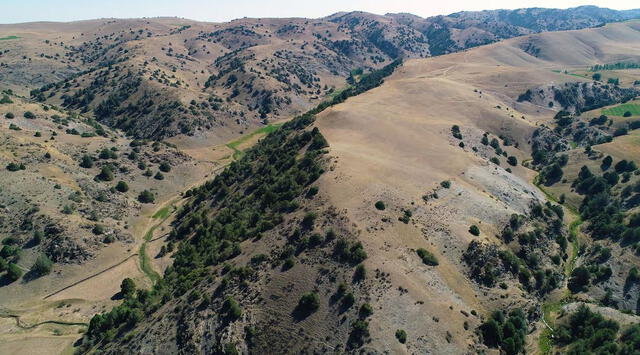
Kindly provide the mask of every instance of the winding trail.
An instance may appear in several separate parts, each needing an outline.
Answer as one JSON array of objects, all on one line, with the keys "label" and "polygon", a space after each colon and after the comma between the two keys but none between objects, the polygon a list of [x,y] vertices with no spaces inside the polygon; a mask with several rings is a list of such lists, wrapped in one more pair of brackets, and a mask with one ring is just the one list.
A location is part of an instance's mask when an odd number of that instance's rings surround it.
[{"label": "winding trail", "polygon": [[16,322],[17,326],[22,329],[32,329],[45,324],[53,324],[67,326],[81,326],[88,327],[88,323],[80,322],[70,322],[54,320],[47,320],[36,323],[29,325],[22,323],[21,318],[20,320],[20,315],[15,314],[8,310],[4,309],[0,309],[0,318],[13,318]]}]

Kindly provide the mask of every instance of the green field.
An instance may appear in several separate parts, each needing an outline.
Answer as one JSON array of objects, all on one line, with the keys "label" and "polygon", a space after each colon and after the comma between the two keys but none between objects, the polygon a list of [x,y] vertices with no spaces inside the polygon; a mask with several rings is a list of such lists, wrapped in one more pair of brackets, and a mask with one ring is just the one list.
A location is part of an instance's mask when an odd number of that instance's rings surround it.
[{"label": "green field", "polygon": [[614,107],[605,109],[602,111],[604,115],[618,116],[623,117],[624,113],[628,111],[634,116],[640,115],[640,104],[634,103],[626,103]]},{"label": "green field", "polygon": [[21,37],[15,36],[11,35],[13,36],[1,37],[0,36],[0,41],[5,40],[9,40],[18,39]]},{"label": "green field", "polygon": [[238,159],[243,156],[243,152],[237,148],[243,143],[244,143],[256,135],[261,134],[268,134],[274,131],[283,124],[270,124],[243,136],[236,140],[227,144],[227,148],[228,147],[234,151],[233,155],[234,159]]}]

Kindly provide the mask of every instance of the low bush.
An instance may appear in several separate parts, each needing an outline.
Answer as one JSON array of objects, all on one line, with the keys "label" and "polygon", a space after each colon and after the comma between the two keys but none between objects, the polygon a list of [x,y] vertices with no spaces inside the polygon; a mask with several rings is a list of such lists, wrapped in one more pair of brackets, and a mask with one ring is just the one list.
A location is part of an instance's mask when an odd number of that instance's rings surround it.
[{"label": "low bush", "polygon": [[431,253],[425,249],[424,248],[420,248],[416,250],[416,251],[418,255],[422,260],[424,264],[431,266],[436,266],[439,264],[437,258]]}]

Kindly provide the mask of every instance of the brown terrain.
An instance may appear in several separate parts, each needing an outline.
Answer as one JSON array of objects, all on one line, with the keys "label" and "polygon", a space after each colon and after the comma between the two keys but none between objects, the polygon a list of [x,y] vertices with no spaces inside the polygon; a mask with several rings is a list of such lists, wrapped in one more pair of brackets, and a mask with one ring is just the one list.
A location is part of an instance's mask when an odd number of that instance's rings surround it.
[{"label": "brown terrain", "polygon": [[[333,352],[468,354],[499,351],[487,348],[477,329],[495,310],[523,309],[529,321],[526,353],[546,353],[547,321],[554,327],[581,304],[624,326],[638,324],[638,284],[624,282],[632,267],[640,265],[635,248],[591,234],[588,221],[576,225],[583,197],[572,185],[583,165],[598,173],[603,156],[639,161],[638,129],[605,142],[584,143],[554,134],[559,110],[571,111],[575,128],[637,94],[638,70],[603,71],[604,83],[594,83],[589,68],[599,63],[640,62],[640,21],[630,21],[586,29],[601,24],[581,19],[567,29],[551,22],[534,28],[506,24],[483,27],[487,14],[465,13],[427,20],[404,14],[381,16],[353,12],[320,19],[244,19],[221,25],[178,19],[96,20],[62,24],[47,23],[0,25],[0,36],[15,35],[20,39],[0,41],[0,78],[10,103],[0,104],[0,235],[18,240],[2,244],[22,246],[15,259],[25,275],[13,283],[4,274],[0,288],[0,353],[50,354],[83,351],[98,353],[231,353],[230,346],[243,353]],[[242,168],[242,151],[269,141],[264,136],[284,122],[366,79],[366,74],[399,58],[405,60],[381,85],[317,113],[314,123],[288,134],[315,136],[318,129],[329,144],[317,160],[324,173],[308,183],[278,223],[252,237],[215,245],[224,254],[237,247],[238,252],[194,265],[197,282],[185,283],[176,276],[181,253],[197,242],[198,228],[190,228],[184,241],[176,238],[192,220],[209,229],[213,220],[233,209],[218,192],[202,200],[193,188]],[[92,317],[123,303],[119,285],[128,277],[141,289],[153,289],[165,297],[141,316],[145,319],[96,343],[79,342]],[[567,281],[576,267],[592,264],[597,246],[610,248],[612,277],[578,292],[569,292]],[[498,252],[535,256],[538,270],[557,282],[556,287],[528,289],[496,256]],[[557,154],[567,154],[563,180],[545,185],[535,178],[545,169],[531,160],[539,143],[563,147]],[[532,245],[503,237],[515,214],[523,217],[520,232],[534,233],[559,222],[556,236],[544,231]],[[273,171],[261,172],[226,185],[229,196],[246,196]],[[629,117],[611,117],[611,125],[588,130],[588,137],[605,137],[639,117],[635,113]],[[336,255],[341,241],[351,246],[361,243],[367,259]],[[306,314],[298,304],[302,293],[319,294],[317,311]],[[53,262],[52,272],[41,277],[30,270],[42,253]],[[242,308],[241,316],[224,318],[231,298]],[[613,189],[616,196],[639,180],[636,173]],[[570,106],[556,91],[580,87]],[[276,159],[247,152],[249,166]],[[609,95],[592,110],[587,97],[595,92]],[[316,149],[306,145],[294,153],[294,164]],[[420,248],[436,257],[438,265],[429,265],[418,256]],[[498,270],[494,284],[485,283],[486,264]],[[455,22],[444,43],[433,32]],[[155,197],[154,203],[142,203],[138,196],[145,189]],[[562,194],[565,203],[559,218],[551,212]],[[608,307],[600,301],[609,291],[617,307]],[[79,167],[84,154],[94,158],[91,168]],[[359,339],[358,322],[367,323],[368,334]],[[99,178],[104,166],[111,167],[112,179]],[[574,239],[564,251],[557,236]],[[347,306],[340,285],[356,300]],[[398,341],[397,329],[406,331],[406,343]],[[127,192],[115,190],[119,180],[127,183]],[[620,78],[620,86],[606,84],[607,78]],[[23,169],[3,169],[11,163],[24,164]],[[540,217],[535,208],[550,201]],[[530,100],[520,98],[529,89],[535,94]],[[166,285],[156,286],[166,269]],[[43,231],[45,237],[35,241],[35,231]]]}]

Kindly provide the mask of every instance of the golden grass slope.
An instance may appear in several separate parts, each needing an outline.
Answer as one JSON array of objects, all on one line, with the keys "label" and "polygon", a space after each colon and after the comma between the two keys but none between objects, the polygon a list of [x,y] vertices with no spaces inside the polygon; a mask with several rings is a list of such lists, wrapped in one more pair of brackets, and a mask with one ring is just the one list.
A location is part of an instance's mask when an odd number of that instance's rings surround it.
[{"label": "golden grass slope", "polygon": [[[526,213],[529,201],[545,199],[530,182],[534,173],[520,166],[513,168],[513,175],[505,171],[506,163],[502,157],[502,167],[489,163],[482,153],[481,136],[484,132],[509,137],[521,148],[505,147],[509,154],[517,156],[520,162],[527,154],[528,140],[538,124],[550,121],[555,113],[548,108],[516,103],[514,99],[528,88],[551,83],[559,84],[580,79],[551,70],[640,57],[640,23],[630,22],[586,30],[527,36],[459,53],[433,58],[408,61],[381,86],[322,113],[316,123],[329,142],[337,167],[321,178],[321,188],[328,192],[337,208],[346,211],[362,233],[361,238],[370,257],[366,262],[368,269],[390,274],[391,286],[377,291],[372,304],[376,310],[371,322],[372,348],[381,351],[419,353],[456,353],[473,352],[475,337],[473,330],[481,320],[471,314],[472,309],[484,315],[492,309],[536,303],[512,284],[507,290],[483,289],[466,277],[460,254],[474,237],[467,230],[471,224],[477,224],[481,231],[480,239],[498,242],[496,237],[511,213]],[[441,265],[433,267],[423,265],[414,251],[423,247],[438,256]],[[455,124],[461,127],[465,147],[461,149],[449,130]],[[405,346],[394,338],[395,329],[406,329],[409,338]],[[411,221],[407,226],[397,220],[406,208],[414,212]],[[541,49],[537,57],[524,51],[528,43],[536,43]],[[378,200],[386,201],[388,209],[378,212],[372,205]],[[440,198],[423,201],[422,196],[436,191]],[[442,188],[439,184],[443,179],[452,181],[451,189]]]}]

